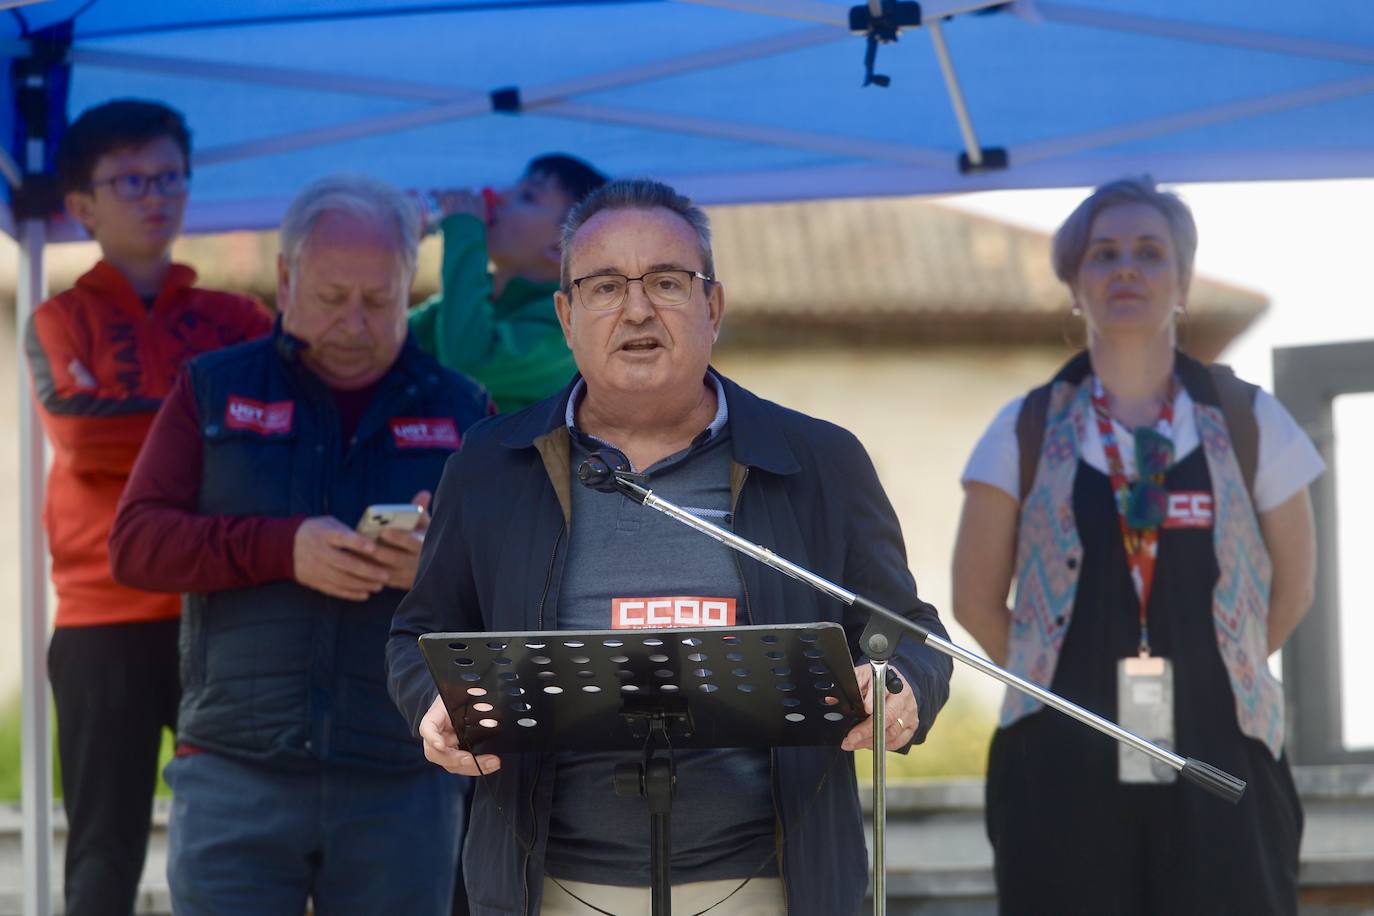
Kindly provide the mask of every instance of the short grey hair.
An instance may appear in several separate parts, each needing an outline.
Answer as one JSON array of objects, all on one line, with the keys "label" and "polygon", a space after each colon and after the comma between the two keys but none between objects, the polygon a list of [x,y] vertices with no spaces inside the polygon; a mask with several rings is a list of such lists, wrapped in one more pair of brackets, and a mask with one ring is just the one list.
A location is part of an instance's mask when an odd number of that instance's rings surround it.
[{"label": "short grey hair", "polygon": [[704,211],[692,203],[690,199],[666,184],[647,178],[613,180],[593,191],[571,210],[562,227],[560,284],[565,295],[571,295],[570,255],[573,240],[578,230],[596,214],[606,210],[664,208],[681,217],[691,228],[696,236],[703,267],[702,272],[709,278],[715,278],[709,219]]},{"label": "short grey hair", "polygon": [[1164,218],[1168,226],[1178,260],[1180,281],[1186,286],[1191,280],[1198,238],[1196,225],[1190,209],[1177,194],[1159,189],[1151,176],[1143,176],[1121,179],[1101,185],[1073,211],[1053,237],[1052,260],[1055,273],[1062,282],[1072,287],[1075,282],[1089,243],[1093,223],[1101,212],[1113,206],[1140,203],[1154,207]]},{"label": "short grey hair", "polygon": [[301,191],[289,205],[280,230],[281,251],[294,276],[299,255],[315,224],[324,214],[332,212],[344,213],[385,224],[393,230],[397,252],[405,267],[407,283],[416,270],[420,232],[419,212],[415,201],[390,183],[364,175],[338,174],[316,180]]}]

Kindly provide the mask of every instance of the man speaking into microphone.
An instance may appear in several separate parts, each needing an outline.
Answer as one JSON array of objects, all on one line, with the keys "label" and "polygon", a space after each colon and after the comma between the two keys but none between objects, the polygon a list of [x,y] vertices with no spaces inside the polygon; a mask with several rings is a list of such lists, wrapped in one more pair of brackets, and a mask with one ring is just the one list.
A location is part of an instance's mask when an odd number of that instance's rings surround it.
[{"label": "man speaking into microphone", "polygon": [[[710,369],[710,355],[725,312],[725,290],[715,277],[707,217],[685,197],[657,181],[627,180],[604,185],[573,210],[564,226],[558,314],[580,373],[564,391],[523,411],[490,419],[471,429],[440,484],[415,586],[396,612],[387,653],[391,693],[422,741],[427,759],[453,773],[483,777],[476,791],[463,862],[473,914],[649,912],[649,836],[644,799],[618,797],[613,790],[614,764],[640,756],[614,752],[474,756],[461,746],[418,650],[417,637],[427,632],[628,629],[833,622],[844,624],[854,656],[864,620],[857,611],[640,505],[578,484],[577,469],[592,453],[616,451],[664,497],[943,635],[936,611],[917,597],[897,520],[862,444],[846,430],[761,399]],[[852,756],[828,747],[678,751],[672,837],[673,907],[722,914],[846,914],[860,909],[867,884],[867,860]],[[899,751],[923,740],[948,693],[950,661],[906,639],[894,663],[906,687],[887,696],[885,747]],[[871,719],[845,737],[843,751],[873,746]],[[863,662],[855,671],[867,701],[870,668]]]}]

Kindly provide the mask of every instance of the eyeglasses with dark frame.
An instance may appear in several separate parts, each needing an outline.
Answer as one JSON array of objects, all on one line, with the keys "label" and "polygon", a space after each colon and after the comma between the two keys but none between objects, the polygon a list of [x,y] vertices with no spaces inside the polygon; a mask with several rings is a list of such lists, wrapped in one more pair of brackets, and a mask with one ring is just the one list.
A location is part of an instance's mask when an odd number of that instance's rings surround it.
[{"label": "eyeglasses with dark frame", "polygon": [[608,311],[620,307],[627,296],[630,282],[640,282],[647,298],[655,307],[668,308],[682,306],[690,300],[693,280],[698,278],[705,283],[714,282],[713,278],[698,271],[683,269],[664,269],[647,272],[639,277],[628,277],[618,274],[593,274],[573,280],[571,285],[578,291],[583,307],[593,311]]},{"label": "eyeglasses with dark frame", "polygon": [[98,186],[109,185],[114,195],[118,200],[129,202],[143,199],[154,186],[162,197],[179,197],[187,192],[189,177],[184,170],[174,169],[153,174],[132,172],[90,182],[90,188],[93,192]]}]

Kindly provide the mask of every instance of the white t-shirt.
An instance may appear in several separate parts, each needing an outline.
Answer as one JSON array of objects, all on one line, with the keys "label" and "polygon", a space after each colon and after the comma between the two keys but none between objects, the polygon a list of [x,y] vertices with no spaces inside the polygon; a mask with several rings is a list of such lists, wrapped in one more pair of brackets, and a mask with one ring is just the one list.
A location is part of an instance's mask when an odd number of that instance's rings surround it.
[{"label": "white t-shirt", "polygon": [[[1258,390],[1253,404],[1258,431],[1258,453],[1253,498],[1260,513],[1277,507],[1324,472],[1325,465],[1313,444],[1283,405],[1266,391]],[[1020,475],[1016,423],[1023,397],[1017,397],[1001,409],[976,445],[964,469],[960,482],[979,482],[995,486],[1019,501]],[[1173,409],[1174,463],[1186,458],[1200,444],[1191,396],[1180,387]],[[1103,474],[1108,473],[1108,464],[1096,422],[1088,422],[1080,458]],[[1113,418],[1114,429],[1128,479],[1135,476],[1134,438],[1130,430]]]}]

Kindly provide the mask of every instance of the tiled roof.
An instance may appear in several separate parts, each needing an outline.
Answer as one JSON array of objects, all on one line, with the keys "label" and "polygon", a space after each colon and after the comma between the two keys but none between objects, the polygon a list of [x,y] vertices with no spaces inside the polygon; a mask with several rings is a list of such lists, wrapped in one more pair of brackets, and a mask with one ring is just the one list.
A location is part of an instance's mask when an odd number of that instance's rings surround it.
[{"label": "tiled roof", "polygon": [[[785,328],[793,339],[801,326],[831,329],[843,336],[917,338],[932,342],[957,340],[1058,341],[1078,330],[1066,317],[1070,297],[1050,267],[1050,236],[913,197],[720,207],[711,209],[716,270],[727,293],[727,331],[754,341],[773,329]],[[1183,338],[1211,355],[1262,313],[1269,303],[1262,295],[1195,276]]]},{"label": "tiled roof", "polygon": [[[936,344],[962,342],[1025,344],[1081,339],[1081,324],[1068,318],[1068,292],[1051,272],[1049,235],[916,198],[875,198],[711,208],[717,271],[726,288],[727,314],[722,343],[779,346],[845,343]],[[182,239],[177,254],[198,266],[204,286],[252,291],[271,301],[275,293],[275,234],[240,234]],[[1179,336],[1186,349],[1211,359],[1268,307],[1264,296],[1198,276],[1191,286],[1190,311]],[[54,290],[65,287],[98,256],[92,245],[63,245],[52,248],[51,275]],[[435,291],[438,277],[438,242],[433,238],[424,245],[413,294],[418,298]]]}]

